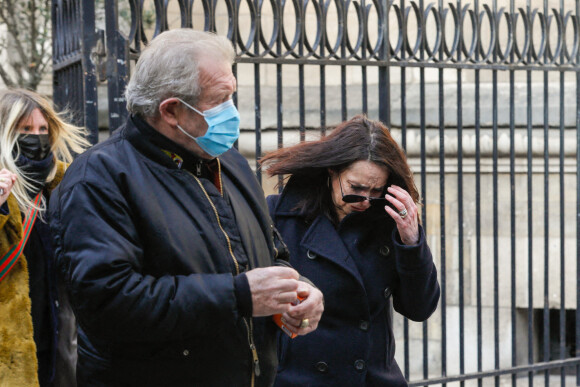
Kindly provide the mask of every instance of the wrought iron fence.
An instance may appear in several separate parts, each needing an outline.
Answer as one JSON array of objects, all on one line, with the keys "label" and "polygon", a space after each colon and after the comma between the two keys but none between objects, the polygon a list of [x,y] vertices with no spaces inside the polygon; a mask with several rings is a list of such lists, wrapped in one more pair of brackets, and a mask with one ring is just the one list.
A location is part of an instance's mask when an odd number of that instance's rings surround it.
[{"label": "wrought iron fence", "polygon": [[53,97],[55,105],[60,109],[69,111],[77,125],[84,126],[90,129],[89,139],[93,144],[97,142],[97,90],[95,68],[90,58],[95,42],[95,32],[94,3],[72,0],[52,0],[53,54]]},{"label": "wrought iron fence", "polygon": [[[429,322],[418,324],[399,319],[399,362],[411,386],[452,383],[507,384],[580,385],[580,300],[579,229],[580,199],[578,161],[580,140],[579,1],[474,1],[435,2],[399,0],[269,0],[197,0],[104,0],[106,19],[104,34],[70,34],[65,8],[80,7],[85,22],[91,18],[86,2],[55,0],[55,98],[72,106],[82,98],[80,92],[67,92],[75,84],[94,85],[94,65],[97,37],[105,40],[109,127],[114,130],[127,117],[122,94],[133,62],[150,39],[168,28],[185,27],[215,31],[230,38],[238,54],[234,68],[240,85],[235,99],[246,118],[239,147],[257,159],[269,147],[282,146],[294,137],[302,142],[313,131],[323,134],[339,121],[361,112],[386,122],[405,148],[423,198],[422,220],[439,267],[442,296],[439,309]],[[96,109],[86,108],[94,99],[84,96],[86,125],[96,133]],[[83,68],[76,81],[64,71],[80,62]]]}]

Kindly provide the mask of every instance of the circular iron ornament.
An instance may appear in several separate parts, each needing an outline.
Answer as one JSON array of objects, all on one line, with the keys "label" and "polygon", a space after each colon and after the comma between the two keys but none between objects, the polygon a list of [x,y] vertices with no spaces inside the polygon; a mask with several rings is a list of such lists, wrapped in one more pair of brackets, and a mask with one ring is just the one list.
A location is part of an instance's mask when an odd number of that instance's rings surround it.
[{"label": "circular iron ornament", "polygon": [[[504,63],[509,59],[511,51],[511,47],[513,43],[513,30],[512,21],[510,16],[506,11],[505,13],[502,7],[496,15],[496,29],[498,30],[496,42],[496,53],[498,57],[498,62]],[[501,43],[499,37],[500,36],[499,32],[500,22],[505,19],[507,30],[507,39],[504,51],[502,51]],[[504,16],[504,18],[501,17]]]},{"label": "circular iron ornament", "polygon": [[[544,62],[544,64],[554,64],[559,58],[562,47],[562,33],[563,23],[562,19],[559,14],[556,10],[552,8],[553,16],[548,16],[547,27],[546,25],[547,31],[546,36],[548,37],[546,40],[546,58],[549,60]],[[557,38],[556,45],[553,52],[551,47],[549,38],[550,36],[550,31],[552,27],[552,23],[556,23],[557,33]]]},{"label": "circular iron ornament", "polygon": [[[235,5],[232,0],[220,0],[223,1],[226,7],[228,18],[228,27],[226,35],[228,39],[233,40],[235,39],[234,36],[235,27],[234,20],[236,20],[235,14],[236,16]],[[215,11],[211,14],[213,15],[212,20],[212,31],[216,31],[216,18],[215,20],[216,15]],[[214,0],[213,5],[214,3],[214,11],[217,4],[217,0]]]},{"label": "circular iron ornament", "polygon": [[[282,17],[281,22],[282,42],[286,50],[282,57],[285,57],[290,55],[296,58],[300,58],[299,54],[294,52],[294,48],[299,45],[300,35],[300,31],[302,27],[302,22],[300,6],[299,0],[290,0],[292,4],[294,11],[295,19],[295,28],[294,35],[292,39],[292,43],[290,43],[287,37],[284,21]],[[287,0],[282,0],[281,3],[282,15],[284,15],[284,10]]]},{"label": "circular iron ornament", "polygon": [[[492,7],[487,4],[442,4],[402,0],[152,0],[155,7],[154,37],[168,28],[168,4],[172,1],[179,2],[181,26],[193,28],[193,1],[200,1],[203,8],[204,30],[216,31],[216,7],[223,1],[227,9],[228,26],[227,37],[233,42],[239,59],[246,57],[282,59],[290,63],[294,60],[324,60],[327,65],[336,60],[342,64],[364,60],[371,65],[373,61],[379,65],[386,60],[396,63],[446,63],[478,65],[560,66],[576,68],[580,52],[579,21],[573,10],[523,7],[512,9]],[[143,22],[144,6],[142,0],[128,0],[131,16],[127,40],[133,60],[148,42]],[[293,33],[289,34],[289,27],[294,27]],[[241,33],[242,28],[247,28],[247,32]],[[267,23],[268,29],[261,28]]]},{"label": "circular iron ornament", "polygon": [[[260,55],[261,56],[271,55],[274,57],[278,57],[276,50],[276,42],[278,41],[280,21],[281,18],[280,9],[276,0],[270,0],[269,3],[272,8],[272,20],[273,24],[272,29],[272,33],[268,42],[263,32],[264,30],[262,27],[261,22],[263,18],[260,19],[260,29],[259,31],[260,41],[263,47],[265,48]],[[260,2],[260,14],[263,14],[263,6],[264,2]]]},{"label": "circular iron ornament", "polygon": [[[328,16],[331,2],[329,1],[325,7],[324,18],[324,35],[325,47],[328,52],[327,58],[334,58],[339,59],[341,56],[339,51],[341,47],[341,43],[345,32],[344,18],[342,16],[344,13],[344,4],[342,0],[334,0],[333,2],[336,8],[337,14],[337,20],[334,21],[334,23],[330,23]],[[332,45],[328,36],[327,26],[332,25],[337,27],[336,39]]]},{"label": "circular iron ornament", "polygon": [[454,63],[456,61],[454,57],[455,53],[459,47],[460,37],[460,28],[459,28],[462,16],[459,13],[457,9],[453,4],[449,4],[449,10],[453,19],[452,18],[453,26],[453,38],[449,47],[447,43],[447,39],[445,37],[445,28],[446,30],[448,12],[444,12],[442,19],[442,48],[446,58]]},{"label": "circular iron ornament", "polygon": [[424,35],[424,48],[428,55],[429,56],[423,60],[428,60],[432,59],[437,62],[437,52],[440,46],[442,38],[442,25],[440,13],[434,8],[434,4],[430,4],[425,10],[423,14],[422,27],[425,32],[426,30],[427,19],[430,13],[432,14],[436,24],[435,41],[432,49],[429,43],[426,32]]},{"label": "circular iron ornament", "polygon": [[422,15],[421,11],[419,7],[415,2],[411,2],[411,7],[414,13],[416,20],[417,25],[416,38],[415,44],[412,49],[408,39],[409,35],[408,31],[410,10],[407,11],[405,15],[405,26],[407,27],[406,40],[405,45],[409,58],[415,59],[417,61],[422,61],[421,57],[417,55],[422,46],[423,36],[424,30],[424,26],[422,22]]},{"label": "circular iron ornament", "polygon": [[192,14],[193,8],[193,0],[177,0],[179,5],[180,10],[181,28],[193,28]]},{"label": "circular iron ornament", "polygon": [[[359,3],[355,1],[347,0],[345,10],[345,50],[343,59],[348,59],[352,58],[361,60],[361,56],[356,54],[363,44],[364,26],[363,16],[361,14],[361,8]],[[358,27],[356,30],[356,39],[352,40],[356,42],[354,46],[352,45],[348,27],[349,23],[349,10],[352,3],[354,10],[354,14],[358,23]]]},{"label": "circular iron ornament", "polygon": [[[403,48],[406,37],[405,32],[405,25],[404,21],[403,10],[397,5],[393,3],[393,11],[395,15],[397,22],[397,36],[395,48],[393,48],[389,43],[390,49],[390,56],[396,60],[399,61],[403,59],[402,55],[404,52]],[[381,18],[379,18],[378,27],[379,32],[377,42],[374,48],[371,48],[370,43],[368,46],[368,50],[370,51],[371,57],[378,59],[379,51],[381,47],[383,37],[380,33],[383,23]],[[376,5],[378,11],[380,16],[380,6]],[[389,27],[392,28],[392,23],[390,23]],[[376,1],[373,2],[376,4]],[[367,41],[369,40],[367,37]]]},{"label": "circular iron ornament", "polygon": [[237,21],[236,28],[236,32],[237,42],[240,49],[239,56],[246,55],[252,57],[256,55],[252,51],[252,45],[254,44],[254,40],[256,32],[256,10],[254,6],[254,0],[244,0],[245,3],[248,7],[250,15],[250,29],[249,36],[247,36],[245,41],[244,41],[239,28],[240,24],[240,5],[242,0],[236,0],[236,17]]},{"label": "circular iron ornament", "polygon": [[[472,59],[477,49],[478,36],[477,19],[475,12],[472,10],[468,10],[466,14],[463,15],[460,25],[461,31],[460,30],[461,49],[464,56],[464,60],[472,61]],[[465,21],[467,20],[471,22],[471,39],[469,44],[466,44],[464,30],[465,32]],[[466,18],[466,15],[469,15],[469,19]],[[467,7],[467,5],[464,9],[464,12]]]},{"label": "circular iron ornament", "polygon": [[[130,11],[131,17],[130,27],[128,37],[128,42],[134,42],[136,50],[140,45],[142,38],[141,36],[137,36],[138,24],[140,25],[140,17],[136,17],[143,14],[140,11],[140,7],[137,0],[129,0],[130,7]],[[141,31],[140,27],[139,31]]]},{"label": "circular iron ornament", "polygon": [[[579,39],[577,17],[571,14],[570,10],[564,19],[564,34],[563,38],[564,46],[564,55],[566,59],[566,64],[573,64],[576,57],[578,53]],[[573,42],[572,49],[573,50],[569,51],[567,46],[565,37],[566,37],[567,26],[570,21],[573,29],[573,38],[574,36]]]},{"label": "circular iron ornament", "polygon": [[[303,42],[305,49],[306,47],[306,51],[302,56],[308,57],[312,56],[315,57],[319,57],[316,52],[317,51],[321,41],[322,32],[321,31],[321,10],[319,5],[317,1],[311,1],[305,0],[304,2],[302,15],[303,35],[304,33]],[[314,8],[315,15],[316,21],[316,30],[315,37],[312,45],[306,32],[306,16],[309,4]]]},{"label": "circular iron ornament", "polygon": [[535,42],[533,33],[534,29],[534,20],[532,20],[531,25],[531,55],[534,63],[538,63],[541,58],[544,54],[547,39],[546,34],[547,29],[545,25],[546,21],[542,13],[537,13],[541,32],[540,36],[539,47],[537,51],[536,49]]},{"label": "circular iron ornament", "polygon": [[529,20],[525,12],[526,11],[519,7],[519,14],[513,15],[515,19],[515,26],[517,27],[518,20],[521,20],[524,30],[524,40],[523,47],[521,51],[519,50],[518,39],[518,35],[516,32],[514,35],[514,44],[513,49],[518,62],[525,63],[527,58],[527,54],[529,49],[530,43],[529,33],[530,27]]}]

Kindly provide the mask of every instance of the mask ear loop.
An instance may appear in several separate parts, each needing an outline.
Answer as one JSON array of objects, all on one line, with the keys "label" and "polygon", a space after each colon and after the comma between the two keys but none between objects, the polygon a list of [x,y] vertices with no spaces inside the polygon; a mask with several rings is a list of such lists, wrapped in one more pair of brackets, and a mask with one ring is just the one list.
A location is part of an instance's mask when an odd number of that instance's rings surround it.
[{"label": "mask ear loop", "polygon": [[197,113],[202,116],[204,116],[206,115],[202,112],[198,110],[184,101],[179,98],[176,97],[177,101],[178,100],[186,106],[191,109]]},{"label": "mask ear loop", "polygon": [[[181,99],[176,97],[176,99],[186,106],[191,109],[195,112],[202,116],[205,116],[204,113],[203,113],[198,110]],[[193,140],[197,142],[197,138],[188,133],[178,124],[177,123],[177,128],[184,134]]]},{"label": "mask ear loop", "polygon": [[188,133],[178,124],[177,123],[177,128],[184,134],[193,140],[197,142],[197,138]]}]

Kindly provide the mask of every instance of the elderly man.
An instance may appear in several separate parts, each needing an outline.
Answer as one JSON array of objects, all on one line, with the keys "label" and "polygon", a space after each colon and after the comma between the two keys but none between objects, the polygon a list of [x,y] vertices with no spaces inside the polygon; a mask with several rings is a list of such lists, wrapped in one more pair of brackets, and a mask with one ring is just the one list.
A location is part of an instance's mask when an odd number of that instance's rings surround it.
[{"label": "elderly man", "polygon": [[[79,355],[77,371],[78,386],[270,386],[275,378],[277,326],[272,321],[272,314],[281,314],[291,332],[302,335],[315,329],[323,311],[322,293],[301,279],[293,268],[274,265],[279,250],[275,248],[272,225],[262,191],[246,161],[232,146],[239,134],[239,116],[231,98],[237,87],[231,68],[235,52],[228,40],[209,33],[180,29],[162,33],[142,52],[126,91],[129,119],[112,137],[83,154],[72,164],[50,203],[57,257],[79,325]],[[292,305],[298,297],[305,298],[299,305]]]}]

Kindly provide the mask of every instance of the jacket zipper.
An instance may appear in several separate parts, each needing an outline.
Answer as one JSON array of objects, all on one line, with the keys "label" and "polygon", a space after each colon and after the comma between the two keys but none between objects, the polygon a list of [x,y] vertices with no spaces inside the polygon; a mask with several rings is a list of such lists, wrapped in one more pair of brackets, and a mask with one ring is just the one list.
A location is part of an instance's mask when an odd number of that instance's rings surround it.
[{"label": "jacket zipper", "polygon": [[213,210],[219,227],[226,239],[228,247],[229,252],[235,266],[235,270],[236,276],[240,274],[239,264],[234,254],[231,246],[231,242],[228,235],[223,228],[216,208],[202,184],[200,180],[194,175],[193,175],[196,181],[202,190],[211,206]]},{"label": "jacket zipper", "polygon": [[[250,317],[249,321],[244,317],[243,320],[246,326],[248,334],[248,342],[252,354],[253,368],[251,375],[251,387],[254,387],[255,383],[255,377],[260,376],[261,371],[260,368],[258,355],[253,336],[253,324]],[[239,264],[233,252],[229,237],[223,228],[216,208],[204,187],[198,177],[192,174],[198,184],[202,190],[213,210],[219,227],[226,239],[228,247],[228,249],[234,263],[236,275],[240,274]],[[221,182],[221,167],[220,169],[220,184]]]},{"label": "jacket zipper", "polygon": [[254,342],[253,335],[253,324],[251,318],[249,320],[249,324],[247,318],[242,318],[245,324],[248,332],[248,340],[252,354],[253,362],[253,371],[251,375],[251,386],[253,387],[255,383],[255,377],[260,375],[261,372],[260,367],[257,349]]}]

